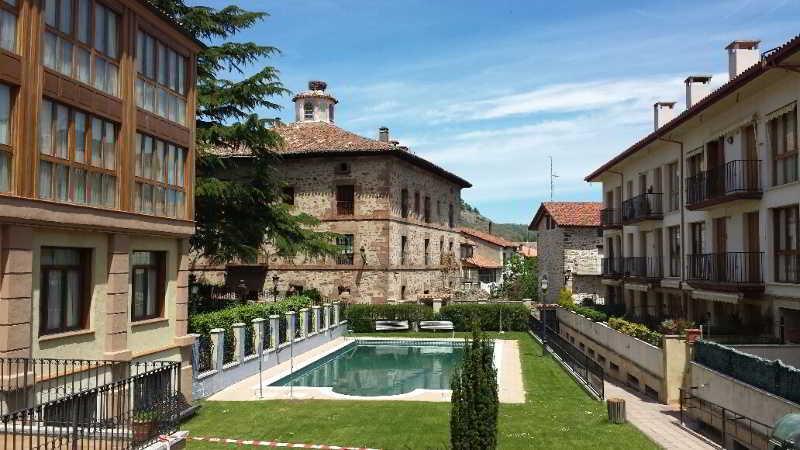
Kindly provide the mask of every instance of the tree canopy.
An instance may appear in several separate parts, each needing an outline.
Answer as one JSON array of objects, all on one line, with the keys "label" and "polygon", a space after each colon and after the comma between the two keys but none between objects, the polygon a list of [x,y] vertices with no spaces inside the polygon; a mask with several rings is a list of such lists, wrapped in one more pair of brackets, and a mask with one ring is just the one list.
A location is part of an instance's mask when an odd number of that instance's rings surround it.
[{"label": "tree canopy", "polygon": [[[279,80],[279,71],[265,62],[280,52],[277,48],[252,42],[237,42],[233,40],[237,34],[269,16],[264,12],[247,11],[233,4],[219,9],[202,6],[189,6],[180,0],[150,0],[152,4],[182,26],[191,35],[207,45],[197,57],[197,89],[195,210],[196,232],[191,241],[194,251],[212,261],[221,262],[237,259],[247,261],[255,260],[265,243],[270,243],[279,255],[290,256],[300,253],[312,256],[330,255],[335,249],[332,234],[314,231],[319,220],[307,214],[296,213],[281,202],[282,184],[274,169],[279,158],[274,151],[281,143],[281,138],[272,127],[274,120],[257,115],[258,110],[275,110],[281,107],[272,99],[290,93]],[[242,176],[241,167],[233,158],[221,157],[210,149],[237,149],[247,148],[253,154],[246,162],[246,176]],[[254,73],[249,73],[248,69],[257,65],[262,67]]]}]

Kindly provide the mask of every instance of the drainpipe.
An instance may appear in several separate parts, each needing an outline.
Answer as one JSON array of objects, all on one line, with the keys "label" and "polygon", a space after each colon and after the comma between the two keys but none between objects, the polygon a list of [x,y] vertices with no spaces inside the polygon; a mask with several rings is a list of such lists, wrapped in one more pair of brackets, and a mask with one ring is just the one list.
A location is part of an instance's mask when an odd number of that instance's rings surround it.
[{"label": "drainpipe", "polygon": [[[680,196],[679,203],[681,219],[680,222],[681,244],[681,252],[680,256],[681,266],[681,282],[680,282],[682,297],[686,294],[683,289],[683,284],[686,278],[685,269],[685,236],[685,194],[685,178],[684,145],[682,141],[679,141],[662,137],[657,139],[665,142],[677,144],[679,146],[680,162],[679,166],[680,168],[680,186],[679,190]],[[684,312],[688,320],[688,301]]]}]

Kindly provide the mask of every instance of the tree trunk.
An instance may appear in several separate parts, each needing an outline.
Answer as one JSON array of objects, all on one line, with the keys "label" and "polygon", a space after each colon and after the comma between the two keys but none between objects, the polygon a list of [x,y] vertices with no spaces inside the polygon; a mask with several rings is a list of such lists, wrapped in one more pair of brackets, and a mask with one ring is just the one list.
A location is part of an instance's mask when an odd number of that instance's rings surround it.
[{"label": "tree trunk", "polygon": [[617,424],[621,424],[626,422],[625,400],[620,398],[609,398],[607,401],[607,406],[608,416],[609,422]]}]

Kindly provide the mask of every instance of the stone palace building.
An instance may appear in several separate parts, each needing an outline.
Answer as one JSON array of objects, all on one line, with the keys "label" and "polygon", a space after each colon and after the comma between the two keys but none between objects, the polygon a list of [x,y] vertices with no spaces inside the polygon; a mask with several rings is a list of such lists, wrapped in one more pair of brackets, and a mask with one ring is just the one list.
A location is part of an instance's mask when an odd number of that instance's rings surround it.
[{"label": "stone palace building", "polygon": [[[296,122],[289,124],[279,124],[274,128],[284,140],[284,145],[276,151],[281,155],[278,171],[285,178],[284,200],[298,212],[308,213],[321,220],[320,230],[338,233],[339,255],[322,260],[300,257],[288,260],[267,254],[255,264],[227,264],[226,273],[229,286],[243,281],[248,290],[272,291],[274,280],[280,293],[315,288],[327,297],[348,296],[353,301],[374,303],[416,301],[421,296],[443,294],[459,285],[459,269],[456,254],[460,247],[459,220],[462,188],[472,187],[469,182],[413,153],[389,138],[389,129],[380,127],[377,140],[363,137],[334,125],[334,115],[338,100],[326,90],[325,82],[311,81],[308,90],[294,96]],[[250,156],[245,150],[225,155],[246,162]]]}]

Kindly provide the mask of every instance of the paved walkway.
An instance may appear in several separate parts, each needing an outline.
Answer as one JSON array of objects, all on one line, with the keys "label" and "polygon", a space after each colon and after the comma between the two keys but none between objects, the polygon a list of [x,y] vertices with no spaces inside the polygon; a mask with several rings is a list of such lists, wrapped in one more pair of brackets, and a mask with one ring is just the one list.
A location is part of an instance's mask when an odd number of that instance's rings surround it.
[{"label": "paved walkway", "polygon": [[605,398],[611,398],[615,397],[625,399],[627,420],[663,448],[669,450],[703,450],[720,449],[716,445],[681,426],[680,421],[680,413],[678,409],[672,406],[663,404],[643,397],[618,385],[605,381]]}]

